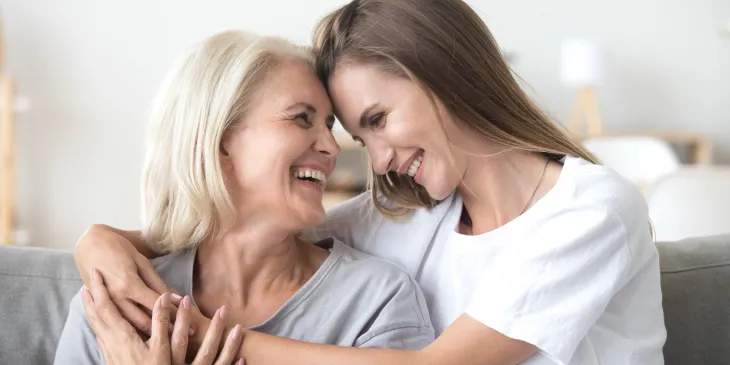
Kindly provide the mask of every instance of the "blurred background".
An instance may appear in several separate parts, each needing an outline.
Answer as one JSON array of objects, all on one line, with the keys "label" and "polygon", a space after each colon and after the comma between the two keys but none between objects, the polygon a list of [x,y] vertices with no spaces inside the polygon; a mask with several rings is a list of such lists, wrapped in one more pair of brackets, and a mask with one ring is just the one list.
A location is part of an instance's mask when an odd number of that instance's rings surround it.
[{"label": "blurred background", "polygon": [[[114,1],[82,0],[0,0],[2,39],[2,93],[0,138],[3,164],[0,209],[0,240],[6,243],[72,249],[85,228],[95,222],[130,229],[139,227],[139,184],[147,112],[154,93],[172,62],[186,47],[218,31],[237,28],[286,37],[298,43],[308,44],[314,24],[326,13],[344,4],[345,0],[278,0],[256,1],[234,0],[136,0]],[[730,232],[730,75],[730,0],[552,0],[468,0],[488,24],[529,94],[556,120],[612,167],[632,180],[645,192],[659,240],[675,240],[686,236]],[[361,151],[342,137],[344,150],[326,202],[327,206],[362,190],[366,168]]]}]

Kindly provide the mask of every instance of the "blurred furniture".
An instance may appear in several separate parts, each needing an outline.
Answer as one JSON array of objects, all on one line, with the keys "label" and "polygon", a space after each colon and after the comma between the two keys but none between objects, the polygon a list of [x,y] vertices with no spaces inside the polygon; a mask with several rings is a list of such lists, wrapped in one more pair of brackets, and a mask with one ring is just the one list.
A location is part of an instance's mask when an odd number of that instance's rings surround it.
[{"label": "blurred furniture", "polygon": [[[575,135],[582,135],[595,136],[603,133],[603,124],[599,108],[596,89],[602,78],[602,65],[599,48],[596,42],[586,39],[571,39],[564,42],[562,46],[561,59],[561,79],[566,86],[578,89],[577,99],[573,107],[568,125],[568,129]],[[582,131],[581,119],[585,117],[586,133]]]},{"label": "blurred furniture", "polygon": [[[730,235],[725,236],[696,238],[681,242],[661,242],[657,244],[660,255],[664,313],[668,336],[664,351],[666,365],[711,365],[730,364],[730,274]],[[58,340],[66,319],[69,302],[82,285],[71,253],[46,249],[6,246],[0,246],[0,306],[0,364],[52,364]]]},{"label": "blurred furniture", "polygon": [[9,244],[13,243],[15,228],[15,208],[16,200],[15,183],[16,179],[15,162],[15,114],[29,109],[30,102],[26,98],[16,97],[14,82],[12,78],[5,70],[3,66],[4,52],[2,41],[3,36],[0,28],[0,142],[1,146],[0,155],[0,244]]},{"label": "blurred furniture", "polygon": [[582,142],[583,146],[596,156],[603,165],[611,168],[619,174],[638,185],[641,189],[663,176],[678,170],[681,166],[679,159],[674,151],[668,143],[655,137],[637,136],[615,137],[602,136],[586,138]]},{"label": "blurred furniture", "polygon": [[660,139],[672,145],[676,145],[677,147],[689,149],[689,154],[687,163],[695,165],[710,165],[713,163],[712,152],[712,143],[707,137],[699,133],[687,132],[649,132],[640,134],[642,136],[652,137]]},{"label": "blurred furniture", "polygon": [[647,195],[650,216],[654,225],[657,240],[676,240],[699,235],[710,235],[730,233],[730,166],[701,166],[684,168],[660,179],[647,190]]}]

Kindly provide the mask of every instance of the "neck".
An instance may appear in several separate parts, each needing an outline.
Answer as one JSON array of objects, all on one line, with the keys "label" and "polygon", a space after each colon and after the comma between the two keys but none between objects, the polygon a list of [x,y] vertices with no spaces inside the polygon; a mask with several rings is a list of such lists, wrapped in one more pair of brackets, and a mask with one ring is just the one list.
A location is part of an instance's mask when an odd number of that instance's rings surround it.
[{"label": "neck", "polygon": [[546,181],[539,182],[546,163],[545,157],[539,154],[521,151],[508,151],[497,154],[493,153],[489,157],[475,156],[469,157],[466,172],[459,187],[459,191],[464,203],[464,207],[468,213],[472,224],[468,227],[461,227],[461,231],[470,234],[482,234],[500,227],[522,214],[525,209],[539,199],[552,185],[546,190],[542,187]]},{"label": "neck", "polygon": [[232,307],[245,308],[252,301],[262,298],[294,293],[312,276],[327,256],[326,252],[297,239],[294,232],[283,232],[265,225],[248,223],[235,225],[218,238],[206,242],[201,245],[196,256],[194,287],[196,296],[216,299],[210,302],[213,308],[204,308],[213,311],[223,303]]}]

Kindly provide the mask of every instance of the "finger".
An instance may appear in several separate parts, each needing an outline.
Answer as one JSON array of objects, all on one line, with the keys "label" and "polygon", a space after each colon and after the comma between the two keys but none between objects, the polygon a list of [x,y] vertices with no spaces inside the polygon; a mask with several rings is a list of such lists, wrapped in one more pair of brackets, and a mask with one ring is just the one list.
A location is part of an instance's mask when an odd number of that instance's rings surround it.
[{"label": "finger", "polygon": [[86,315],[87,320],[90,326],[97,336],[105,332],[105,324],[101,318],[96,310],[93,297],[90,293],[86,288],[82,288],[81,291],[82,300]]},{"label": "finger", "polygon": [[158,300],[161,294],[165,293],[165,291],[159,292],[153,290],[140,278],[136,278],[133,282],[129,283],[129,287],[127,293],[128,298],[135,302],[152,311],[154,309],[156,301]]},{"label": "finger", "polygon": [[218,352],[220,345],[220,340],[225,327],[225,318],[227,309],[226,306],[222,306],[215,314],[213,317],[210,325],[199,350],[195,357],[195,359],[192,364],[195,365],[211,365],[213,362]]},{"label": "finger", "polygon": [[92,268],[90,271],[90,276],[91,286],[89,290],[93,297],[97,310],[104,320],[107,321],[107,316],[114,317],[110,316],[116,314],[120,316],[115,306],[112,302],[102,277],[98,270]]},{"label": "finger", "polygon": [[91,271],[91,281],[92,285],[91,290],[91,294],[94,300],[96,311],[106,324],[113,328],[121,330],[128,334],[134,333],[134,329],[131,326],[121,315],[117,309],[116,305],[111,300],[107,288],[105,287],[102,275],[97,270],[92,268]]},{"label": "finger", "polygon": [[184,365],[186,357],[190,333],[191,311],[191,300],[189,296],[186,296],[182,299],[180,308],[177,309],[176,319],[173,330],[171,343],[172,359],[172,365]]},{"label": "finger", "polygon": [[170,323],[170,312],[169,308],[171,307],[169,293],[164,293],[157,300],[153,309],[152,330],[151,337],[149,341],[150,344],[160,350],[169,348],[168,328]]},{"label": "finger", "polygon": [[[153,310],[155,303],[161,294],[169,291],[163,291],[159,293],[149,287],[144,281],[138,278],[132,283],[130,283],[127,294],[130,299],[135,302],[150,310]],[[177,309],[174,305],[170,307],[172,321],[174,322]],[[175,304],[176,301],[178,306],[181,299],[173,300],[172,296],[180,296],[177,294],[171,294],[171,303]]]},{"label": "finger", "polygon": [[151,333],[151,319],[150,315],[133,302],[128,300],[127,300],[117,302],[118,309],[123,318],[127,320],[133,327],[149,336]]},{"label": "finger", "polygon": [[169,287],[159,275],[149,260],[141,254],[135,255],[135,261],[138,267],[138,272],[142,281],[150,289],[158,293],[163,293],[168,292],[172,294],[171,299],[172,304],[178,307],[182,299],[178,292]]},{"label": "finger", "polygon": [[242,342],[242,329],[240,325],[236,325],[227,337],[224,344],[223,348],[216,361],[214,365],[228,365],[232,364],[238,353]]}]

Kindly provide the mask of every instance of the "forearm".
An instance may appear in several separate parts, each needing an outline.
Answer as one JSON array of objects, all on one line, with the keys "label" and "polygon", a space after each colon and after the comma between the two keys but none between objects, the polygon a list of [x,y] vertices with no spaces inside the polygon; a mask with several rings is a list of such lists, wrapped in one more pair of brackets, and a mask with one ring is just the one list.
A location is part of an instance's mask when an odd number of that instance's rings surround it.
[{"label": "forearm", "polygon": [[109,239],[111,235],[117,235],[125,239],[130,242],[136,251],[149,259],[153,259],[159,256],[159,255],[149,248],[142,236],[142,232],[138,230],[130,231],[118,229],[107,225],[99,224],[93,224],[87,231],[77,244],[77,251],[82,251],[89,250],[92,245],[101,240]]},{"label": "forearm", "polygon": [[399,365],[403,364],[414,365],[438,365],[437,361],[431,361],[425,356],[423,351],[411,351],[387,349],[368,349],[309,343],[260,333],[246,330],[240,354],[245,360],[247,365],[278,365],[287,364],[310,365],[338,365],[342,364],[357,365]]}]

